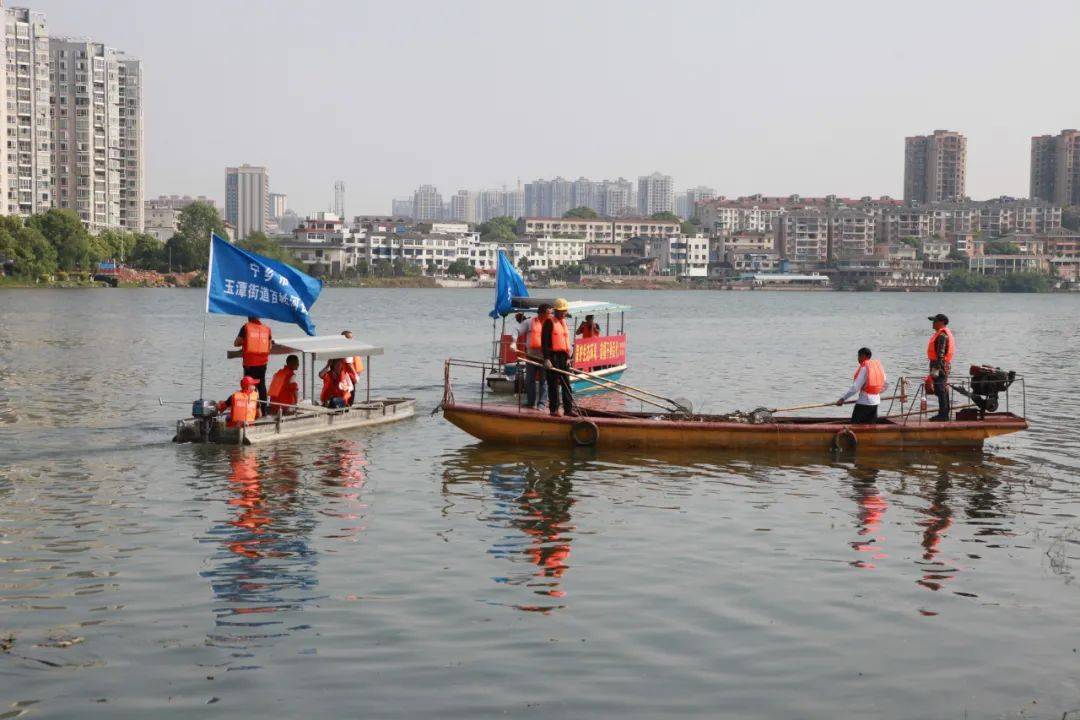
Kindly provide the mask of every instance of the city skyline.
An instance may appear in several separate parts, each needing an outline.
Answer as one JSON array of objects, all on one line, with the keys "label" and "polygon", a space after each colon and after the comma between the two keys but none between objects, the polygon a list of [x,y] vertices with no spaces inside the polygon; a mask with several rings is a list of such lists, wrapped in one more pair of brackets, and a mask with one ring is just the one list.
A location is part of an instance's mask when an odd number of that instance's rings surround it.
[{"label": "city skyline", "polygon": [[[1027,196],[1031,138],[1080,125],[1074,106],[1049,68],[1067,66],[1069,30],[1080,18],[1080,8],[1067,2],[1042,4],[1030,12],[1033,22],[1045,16],[1038,37],[1015,33],[1015,6],[1000,2],[935,5],[932,24],[914,7],[903,13],[849,2],[830,3],[827,10],[785,3],[782,9],[679,2],[662,12],[644,3],[574,5],[575,23],[565,23],[568,5],[514,6],[477,1],[454,10],[423,4],[321,5],[316,12],[288,2],[265,2],[265,12],[253,13],[245,4],[152,4],[129,1],[43,0],[18,3],[50,15],[50,33],[87,35],[143,59],[146,76],[147,194],[210,194],[222,202],[221,168],[247,163],[269,167],[276,191],[285,192],[300,213],[325,208],[335,179],[349,187],[349,213],[387,212],[390,198],[408,196],[419,184],[432,184],[448,197],[461,188],[508,188],[537,176],[636,177],[656,169],[675,178],[678,189],[706,185],[721,194],[902,195],[904,137],[942,127],[962,132],[968,140],[967,192],[971,197]],[[371,111],[366,99],[399,95],[451,51],[458,67],[490,68],[488,79],[471,94],[435,82],[411,104],[394,102],[393,111]],[[534,92],[558,93],[559,112],[520,113],[512,103],[491,102]],[[1003,104],[994,88],[1019,86],[1035,101]],[[915,41],[882,42],[877,29],[887,21],[894,37]],[[606,83],[573,82],[584,66]],[[755,39],[766,30],[772,39],[766,52]],[[536,33],[494,32],[530,26]],[[1012,48],[1010,53],[985,53],[994,46]],[[717,43],[716,27],[724,27],[725,42]]]}]

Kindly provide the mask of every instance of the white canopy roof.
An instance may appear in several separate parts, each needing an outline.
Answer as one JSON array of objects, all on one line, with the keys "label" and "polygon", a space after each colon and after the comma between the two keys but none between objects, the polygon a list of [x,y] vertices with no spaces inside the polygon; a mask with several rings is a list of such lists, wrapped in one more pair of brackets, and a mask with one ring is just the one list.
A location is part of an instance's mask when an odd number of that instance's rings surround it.
[{"label": "white canopy roof", "polygon": [[279,339],[274,340],[273,354],[302,353],[313,353],[322,358],[329,359],[357,356],[371,356],[384,354],[383,348],[375,346],[355,340],[350,340],[341,335],[326,335],[324,336],[307,336]]}]

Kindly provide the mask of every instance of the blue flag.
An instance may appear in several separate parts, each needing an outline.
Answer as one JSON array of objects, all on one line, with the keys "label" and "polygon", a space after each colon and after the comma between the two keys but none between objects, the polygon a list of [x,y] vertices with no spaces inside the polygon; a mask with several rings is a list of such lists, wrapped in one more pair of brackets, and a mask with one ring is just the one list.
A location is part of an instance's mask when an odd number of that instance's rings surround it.
[{"label": "blue flag", "polygon": [[495,318],[509,314],[512,309],[512,297],[528,297],[528,291],[521,276],[511,263],[504,250],[499,249],[498,254],[496,285],[496,297],[495,306],[488,316]]},{"label": "blue flag", "polygon": [[216,234],[212,234],[207,283],[207,312],[263,318],[298,324],[308,335],[315,335],[315,327],[309,312],[322,290],[322,282],[286,264],[236,247]]}]

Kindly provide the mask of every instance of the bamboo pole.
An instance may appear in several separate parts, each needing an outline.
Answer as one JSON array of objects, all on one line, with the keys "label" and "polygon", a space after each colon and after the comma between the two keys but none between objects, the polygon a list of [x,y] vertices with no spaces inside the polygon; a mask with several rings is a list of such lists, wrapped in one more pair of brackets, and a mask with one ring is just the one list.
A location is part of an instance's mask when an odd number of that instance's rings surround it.
[{"label": "bamboo pole", "polygon": [[[637,389],[631,386],[619,387],[612,381],[601,379],[596,379],[590,374],[581,373],[577,371],[573,373],[557,368],[550,368],[550,370],[560,375],[572,378],[579,378],[599,387],[604,387],[646,404],[662,409],[667,412],[680,411],[685,410],[680,405],[672,400],[653,395],[670,404],[671,406],[664,405],[656,401],[634,393]],[[543,364],[526,357],[522,357],[523,362],[549,370]],[[643,393],[648,396],[652,393]]]},{"label": "bamboo pole", "polygon": [[[567,373],[572,377],[578,377],[588,380],[592,380],[594,385],[602,383],[611,389],[618,391],[619,387],[669,403],[677,409],[683,409],[681,405],[670,398],[665,397],[631,385],[609,378],[605,378],[586,371],[572,368],[570,373]],[[523,355],[522,360],[538,365],[544,364],[534,356],[528,355]]]},{"label": "bamboo pole", "polygon": [[[818,409],[832,406],[836,406],[836,402],[830,402],[818,404],[810,404],[778,409],[770,409],[769,412],[773,413],[794,411],[810,409]],[[881,398],[881,400],[890,400],[897,399],[906,400],[906,395],[895,395],[889,397]],[[844,401],[843,405],[854,404],[855,400]]]}]

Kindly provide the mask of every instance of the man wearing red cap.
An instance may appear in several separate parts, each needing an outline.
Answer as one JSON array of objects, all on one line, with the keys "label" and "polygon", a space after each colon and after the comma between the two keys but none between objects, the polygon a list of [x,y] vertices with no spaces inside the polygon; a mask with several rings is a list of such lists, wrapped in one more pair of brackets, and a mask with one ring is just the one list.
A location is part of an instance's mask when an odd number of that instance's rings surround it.
[{"label": "man wearing red cap", "polygon": [[241,390],[233,393],[229,400],[218,402],[218,411],[228,411],[227,427],[232,428],[253,423],[260,415],[260,399],[257,389],[258,381],[248,375],[241,380]]}]

